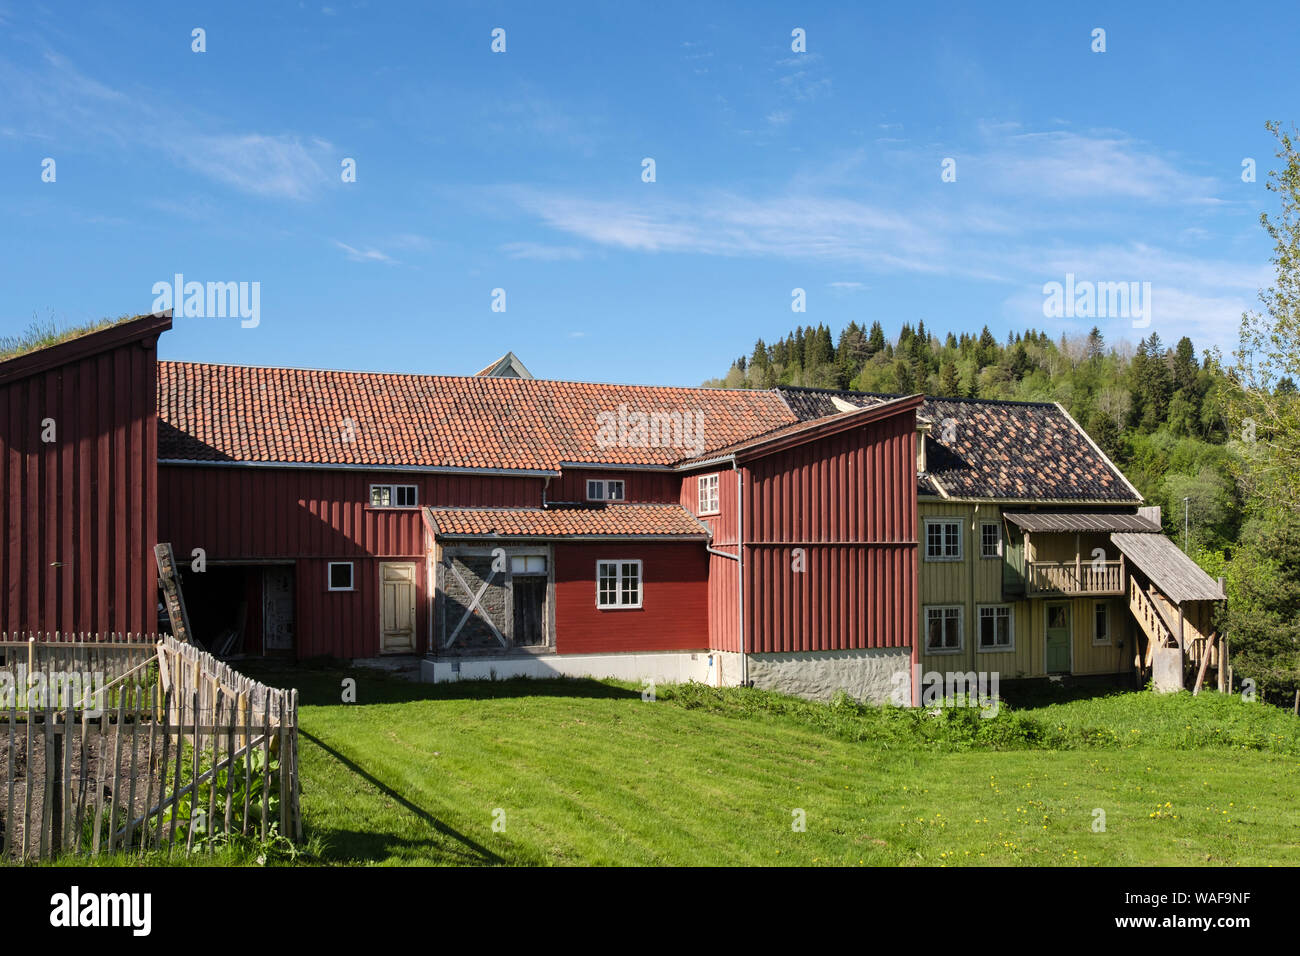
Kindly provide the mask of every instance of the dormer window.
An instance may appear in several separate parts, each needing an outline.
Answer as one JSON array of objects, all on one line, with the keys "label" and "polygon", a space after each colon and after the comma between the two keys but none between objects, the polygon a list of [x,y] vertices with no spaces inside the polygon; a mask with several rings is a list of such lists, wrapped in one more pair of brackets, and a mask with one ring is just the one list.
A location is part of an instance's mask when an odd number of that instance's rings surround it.
[{"label": "dormer window", "polygon": [[587,481],[587,501],[621,501],[625,499],[625,484],[623,480],[604,479],[600,480],[591,479]]}]

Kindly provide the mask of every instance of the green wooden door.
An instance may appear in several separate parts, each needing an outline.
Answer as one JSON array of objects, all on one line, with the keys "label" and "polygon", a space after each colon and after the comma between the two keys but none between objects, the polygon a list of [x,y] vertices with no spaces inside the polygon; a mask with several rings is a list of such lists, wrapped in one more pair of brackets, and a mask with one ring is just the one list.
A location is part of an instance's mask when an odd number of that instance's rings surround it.
[{"label": "green wooden door", "polygon": [[1071,639],[1070,616],[1070,605],[1066,603],[1048,603],[1045,609],[1046,619],[1045,642],[1045,669],[1048,674],[1070,672],[1070,643]]}]

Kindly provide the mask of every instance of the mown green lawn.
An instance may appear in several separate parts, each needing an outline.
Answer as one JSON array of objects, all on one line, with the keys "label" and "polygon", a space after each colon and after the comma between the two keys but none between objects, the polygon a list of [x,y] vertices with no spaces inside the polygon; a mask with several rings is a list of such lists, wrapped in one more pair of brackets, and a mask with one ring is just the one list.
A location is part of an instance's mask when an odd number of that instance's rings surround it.
[{"label": "mown green lawn", "polygon": [[[591,681],[508,682],[437,686],[409,684],[365,671],[283,671],[259,677],[303,689],[301,759],[304,820],[311,842],[306,862],[331,864],[862,865],[1181,865],[1300,864],[1300,722],[1282,710],[1215,695],[1163,697],[1127,692],[1014,710],[985,721],[966,710],[940,713],[812,704],[758,691],[660,687],[657,701],[645,702],[634,687]],[[342,679],[357,680],[357,704],[340,703]],[[1105,812],[1105,832],[1094,832],[1097,810]],[[807,828],[795,831],[799,810]]]}]

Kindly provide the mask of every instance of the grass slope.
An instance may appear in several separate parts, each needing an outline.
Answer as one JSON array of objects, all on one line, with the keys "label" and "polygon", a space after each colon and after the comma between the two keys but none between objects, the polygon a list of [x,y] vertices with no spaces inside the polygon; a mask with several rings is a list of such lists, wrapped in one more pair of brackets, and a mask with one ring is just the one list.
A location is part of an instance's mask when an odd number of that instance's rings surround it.
[{"label": "grass slope", "polygon": [[[655,702],[643,702],[634,687],[585,680],[440,686],[408,685],[362,671],[295,673],[303,692],[303,806],[318,862],[376,864],[644,864],[1014,865],[1300,864],[1300,739],[1295,718],[1277,709],[1228,697],[1124,693],[1001,712],[989,721],[959,709],[931,717],[919,711],[810,703],[760,691],[662,687]],[[344,677],[357,679],[357,704],[336,703]],[[1105,832],[1093,832],[1096,809],[1105,811]],[[806,831],[793,830],[796,809],[806,816]]]},{"label": "grass slope", "polygon": [[[259,670],[258,678],[302,689],[302,799],[309,845],[293,860],[273,851],[268,862],[376,865],[660,865],[1300,865],[1300,721],[1282,710],[1221,695],[1122,693],[1072,700],[1058,693],[982,719],[972,710],[923,711],[812,703],[758,690],[661,687],[654,702],[643,702],[638,688],[613,682],[557,681],[414,685],[365,670]],[[256,847],[237,847],[172,863],[256,864],[262,852]],[[341,703],[343,681],[356,680],[356,704]],[[152,858],[110,861],[148,865],[166,860]],[[1098,809],[1105,814],[1105,832],[1094,831]],[[806,830],[795,830],[796,811],[802,811]]]}]

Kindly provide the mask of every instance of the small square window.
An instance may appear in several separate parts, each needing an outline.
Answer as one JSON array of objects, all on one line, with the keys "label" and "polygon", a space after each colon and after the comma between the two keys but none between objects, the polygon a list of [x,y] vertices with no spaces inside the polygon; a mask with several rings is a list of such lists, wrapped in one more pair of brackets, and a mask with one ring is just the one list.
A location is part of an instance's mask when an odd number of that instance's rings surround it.
[{"label": "small square window", "polygon": [[597,561],[597,607],[605,609],[626,608],[640,608],[642,604],[642,563],[639,559],[627,561]]},{"label": "small square window", "polygon": [[330,562],[328,566],[328,591],[353,591],[353,564],[349,562]]}]

